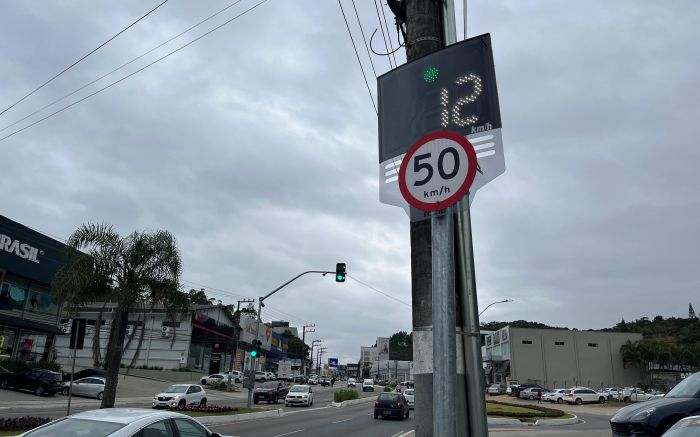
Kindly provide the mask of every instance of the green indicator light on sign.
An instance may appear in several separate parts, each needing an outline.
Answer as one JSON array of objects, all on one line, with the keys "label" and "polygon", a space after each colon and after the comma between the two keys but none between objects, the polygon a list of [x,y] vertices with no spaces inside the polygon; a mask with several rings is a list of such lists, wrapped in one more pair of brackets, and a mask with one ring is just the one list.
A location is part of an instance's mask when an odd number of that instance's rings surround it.
[{"label": "green indicator light on sign", "polygon": [[426,68],[423,73],[423,78],[426,83],[432,83],[436,81],[439,75],[439,71],[436,67],[432,66],[427,68]]}]

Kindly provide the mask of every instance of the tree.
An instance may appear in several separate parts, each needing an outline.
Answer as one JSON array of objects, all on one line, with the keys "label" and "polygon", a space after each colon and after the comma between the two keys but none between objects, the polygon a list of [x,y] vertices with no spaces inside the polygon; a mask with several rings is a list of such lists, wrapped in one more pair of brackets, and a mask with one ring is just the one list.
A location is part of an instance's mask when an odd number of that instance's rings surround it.
[{"label": "tree", "polygon": [[400,331],[391,335],[389,342],[389,360],[413,361],[412,335],[404,331]]},{"label": "tree", "polygon": [[290,359],[307,359],[309,354],[310,347],[302,342],[303,341],[296,336],[289,330],[284,330],[286,331],[281,335],[288,340],[288,347],[287,354]]},{"label": "tree", "polygon": [[156,304],[164,304],[168,318],[173,320],[189,309],[189,300],[186,294],[178,291],[181,268],[181,259],[173,235],[166,231],[144,232],[136,231],[123,238],[109,225],[87,223],[75,230],[68,240],[68,245],[75,249],[85,251],[87,255],[82,254],[71,257],[68,262],[56,275],[53,282],[53,289],[58,298],[75,312],[89,303],[108,300],[117,304],[114,310],[105,357],[106,369],[106,381],[101,408],[110,408],[114,406],[120,366],[130,311],[140,306]]}]

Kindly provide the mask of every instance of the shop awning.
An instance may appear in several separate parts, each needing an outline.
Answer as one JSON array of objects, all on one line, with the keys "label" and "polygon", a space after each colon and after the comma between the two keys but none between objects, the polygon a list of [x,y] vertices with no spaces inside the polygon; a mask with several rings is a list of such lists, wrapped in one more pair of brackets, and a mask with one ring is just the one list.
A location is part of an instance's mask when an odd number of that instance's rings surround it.
[{"label": "shop awning", "polygon": [[18,317],[0,314],[0,324],[6,325],[17,328],[30,330],[38,332],[62,335],[65,334],[58,326],[33,320],[29,320]]}]

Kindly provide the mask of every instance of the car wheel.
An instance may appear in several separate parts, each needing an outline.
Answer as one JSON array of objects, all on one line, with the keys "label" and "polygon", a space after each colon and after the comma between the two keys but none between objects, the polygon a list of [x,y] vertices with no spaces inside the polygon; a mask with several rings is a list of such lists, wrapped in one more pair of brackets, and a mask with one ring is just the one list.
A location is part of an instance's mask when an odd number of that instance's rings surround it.
[{"label": "car wheel", "polygon": [[68,396],[70,391],[68,387],[64,387],[61,392],[63,394],[61,395]]},{"label": "car wheel", "polygon": [[266,381],[266,378],[261,378],[260,382],[261,381],[263,383],[267,382]]},{"label": "car wheel", "polygon": [[410,409],[406,411],[406,416],[404,416],[408,419],[410,415]]},{"label": "car wheel", "polygon": [[530,400],[534,400],[534,396],[532,395],[530,395],[528,399]]},{"label": "car wheel", "polygon": [[556,402],[557,404],[561,404],[563,403],[563,399],[562,398],[558,398]]},{"label": "car wheel", "polygon": [[600,398],[599,396],[598,402],[602,404],[606,402],[606,398],[602,396]]},{"label": "car wheel", "polygon": [[257,400],[258,399],[254,400],[254,404],[258,404],[260,402]]},{"label": "car wheel", "polygon": [[278,404],[279,403],[279,399],[277,395],[274,400],[274,404]]},{"label": "car wheel", "polygon": [[374,419],[378,419],[379,417],[375,412],[374,415]]},{"label": "car wheel", "polygon": [[206,379],[203,379],[200,381],[201,385],[206,385],[207,383]]},{"label": "car wheel", "polygon": [[103,398],[103,392],[99,392],[96,397],[98,400],[102,400]]},{"label": "car wheel", "polygon": [[43,396],[45,393],[43,386],[39,386],[35,388],[33,392],[36,396]]},{"label": "car wheel", "polygon": [[207,403],[207,399],[205,398],[203,398],[200,402],[199,406],[202,407],[206,407]]},{"label": "car wheel", "polygon": [[583,402],[581,398],[577,398],[575,401],[576,405],[582,405]]},{"label": "car wheel", "polygon": [[7,389],[8,387],[8,382],[7,380],[4,380],[0,381],[0,388],[3,389]]},{"label": "car wheel", "polygon": [[178,409],[184,409],[186,406],[186,402],[185,400],[181,400],[178,404]]}]

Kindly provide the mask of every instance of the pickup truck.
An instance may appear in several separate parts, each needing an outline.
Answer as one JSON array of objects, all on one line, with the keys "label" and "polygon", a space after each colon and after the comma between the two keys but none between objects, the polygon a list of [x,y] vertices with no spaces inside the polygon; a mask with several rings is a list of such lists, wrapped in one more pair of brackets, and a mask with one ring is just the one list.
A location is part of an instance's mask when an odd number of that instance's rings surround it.
[{"label": "pickup truck", "polygon": [[280,399],[284,400],[289,391],[289,386],[280,381],[268,381],[254,389],[253,400],[256,405],[261,401],[267,401],[268,404],[273,403],[277,404]]}]

